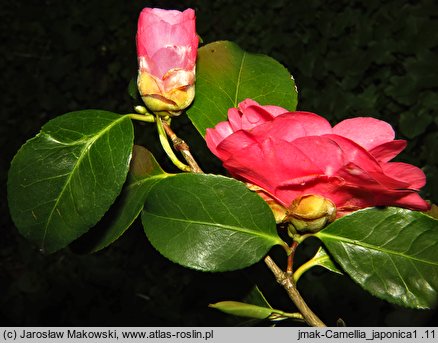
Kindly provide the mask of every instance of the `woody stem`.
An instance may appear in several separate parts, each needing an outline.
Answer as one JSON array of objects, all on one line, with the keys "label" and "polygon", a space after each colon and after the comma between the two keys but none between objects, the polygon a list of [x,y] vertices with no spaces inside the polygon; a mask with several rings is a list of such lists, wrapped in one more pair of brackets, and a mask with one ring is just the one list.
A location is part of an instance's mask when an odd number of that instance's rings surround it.
[{"label": "woody stem", "polygon": [[290,247],[290,253],[288,257],[287,271],[286,272],[288,276],[292,276],[293,274],[293,262],[296,249],[299,243],[295,241],[294,240],[292,244]]},{"label": "woody stem", "polygon": [[188,145],[182,139],[177,136],[171,128],[169,124],[164,121],[162,121],[163,127],[167,135],[173,143],[173,147],[182,154],[182,155],[190,167],[190,171],[194,173],[203,173],[203,172],[195,160],[191,153]]},{"label": "woody stem", "polygon": [[277,282],[284,288],[295,305],[303,316],[305,321],[311,326],[318,327],[324,327],[326,326],[314,313],[308,306],[300,294],[297,288],[292,276],[285,272],[280,269],[272,259],[270,256],[266,256],[264,261],[276,278]]}]

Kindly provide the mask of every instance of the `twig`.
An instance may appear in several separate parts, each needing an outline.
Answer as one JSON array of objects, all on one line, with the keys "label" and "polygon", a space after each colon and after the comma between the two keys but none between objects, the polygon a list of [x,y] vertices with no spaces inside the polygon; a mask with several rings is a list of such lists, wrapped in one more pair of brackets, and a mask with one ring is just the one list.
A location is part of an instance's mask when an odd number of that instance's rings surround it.
[{"label": "twig", "polygon": [[180,161],[173,151],[168,141],[168,137],[165,131],[164,126],[165,122],[157,115],[156,116],[156,121],[159,138],[161,144],[164,150],[167,155],[171,160],[173,164],[183,171],[187,172],[191,172],[192,171],[190,166],[186,165]]},{"label": "twig", "polygon": [[287,269],[286,273],[288,277],[289,277],[293,275],[293,262],[296,249],[298,245],[298,242],[294,241],[291,246],[290,249],[290,253],[288,257],[288,262]]},{"label": "twig", "polygon": [[188,145],[180,138],[175,134],[169,125],[169,124],[164,121],[163,122],[163,127],[167,135],[170,139],[172,142],[175,149],[176,150],[180,152],[190,167],[191,171],[191,172],[196,173],[204,173],[203,172],[193,157],[191,153]]},{"label": "twig", "polygon": [[264,261],[276,278],[277,282],[286,290],[290,298],[294,303],[303,316],[305,320],[310,326],[319,327],[324,327],[326,326],[313,312],[308,306],[303,299],[300,294],[292,278],[290,277],[277,266],[270,256],[266,256]]}]

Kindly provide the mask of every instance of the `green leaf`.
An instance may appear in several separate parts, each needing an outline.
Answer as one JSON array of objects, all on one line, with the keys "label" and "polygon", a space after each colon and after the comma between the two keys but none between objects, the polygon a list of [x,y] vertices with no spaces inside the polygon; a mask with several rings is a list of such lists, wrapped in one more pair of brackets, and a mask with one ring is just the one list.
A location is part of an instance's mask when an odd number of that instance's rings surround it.
[{"label": "green leaf", "polygon": [[245,297],[244,302],[247,303],[259,306],[270,308],[272,309],[272,307],[268,302],[265,297],[260,290],[257,285],[252,288],[252,289],[249,294]]},{"label": "green leaf", "polygon": [[436,306],[438,286],[438,221],[422,213],[399,208],[368,208],[351,214],[333,222],[325,229],[316,234],[323,242],[330,253],[346,272],[358,283],[369,292],[376,296],[399,305],[414,308],[428,308]]},{"label": "green leaf", "polygon": [[329,256],[324,248],[320,246],[318,250],[314,256],[310,260],[303,264],[295,271],[294,275],[294,282],[298,282],[303,273],[316,266],[322,267],[328,270],[339,274],[343,274],[337,267]]},{"label": "green leaf", "polygon": [[184,266],[204,271],[225,271],[238,269],[246,267],[259,261],[268,251],[271,247],[277,244],[286,244],[277,236],[275,220],[268,205],[255,193],[249,191],[243,183],[223,176],[192,174],[179,174],[161,181],[154,186],[147,197],[142,217],[143,224],[147,236],[154,247],[162,254],[171,260]]},{"label": "green leaf", "polygon": [[134,100],[139,100],[139,93],[137,83],[137,77],[135,77],[131,79],[128,85],[128,93],[130,97]]},{"label": "green leaf", "polygon": [[318,250],[312,259],[315,266],[320,266],[326,269],[335,273],[342,274],[343,274],[337,267],[331,259],[324,248],[320,246]]},{"label": "green leaf", "polygon": [[316,252],[315,256],[313,256],[311,261],[312,261],[314,266],[319,266],[329,270],[334,273],[341,274],[342,274],[338,267],[334,264],[332,260],[323,247],[319,247],[318,251]]},{"label": "green leaf", "polygon": [[286,319],[303,320],[301,313],[288,313],[271,307],[257,286],[255,286],[244,300],[244,302],[230,301],[224,301],[209,305],[209,307],[217,309],[225,313],[233,315],[257,319],[261,320],[266,319],[273,321],[281,321]]},{"label": "green leaf", "polygon": [[142,146],[134,145],[132,157],[127,181],[124,186],[120,195],[116,201],[98,224],[85,235],[81,237],[80,242],[82,251],[88,251],[95,252],[108,246],[120,237],[131,225],[141,212],[146,198],[151,188],[158,182],[167,177],[172,176],[163,171],[155,159],[151,152]]},{"label": "green leaf", "polygon": [[228,108],[237,107],[238,103],[249,97],[262,105],[275,105],[283,107],[291,111],[295,110],[297,103],[297,93],[294,81],[287,69],[275,60],[265,55],[249,53],[243,50],[234,43],[227,41],[219,41],[202,46],[198,51],[197,70],[196,93],[195,101],[187,111],[189,118],[203,137],[207,128],[213,127],[218,123],[227,119]]},{"label": "green leaf", "polygon": [[8,187],[8,197],[11,214],[16,225],[22,235],[38,244],[41,250],[48,253],[61,249],[86,232],[99,221],[119,194],[127,175],[133,142],[133,127],[130,118],[106,111],[86,110],[64,114],[45,124],[38,135],[23,145],[14,158],[9,172]]},{"label": "green leaf", "polygon": [[214,308],[228,314],[245,317],[259,319],[266,319],[273,313],[273,309],[245,303],[234,301],[222,301],[217,303],[209,305],[209,307]]}]

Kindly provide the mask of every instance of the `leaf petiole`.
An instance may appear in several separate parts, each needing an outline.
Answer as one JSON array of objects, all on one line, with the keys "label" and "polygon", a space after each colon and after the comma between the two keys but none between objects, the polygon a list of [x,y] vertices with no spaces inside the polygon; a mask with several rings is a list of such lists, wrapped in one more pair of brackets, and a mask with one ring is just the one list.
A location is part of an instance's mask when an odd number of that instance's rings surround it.
[{"label": "leaf petiole", "polygon": [[311,259],[300,266],[293,274],[293,279],[295,283],[297,283],[300,277],[307,271],[313,267],[318,266],[319,266],[325,262],[330,260],[329,255],[324,255],[326,256],[318,256],[320,257],[315,256]]},{"label": "leaf petiole", "polygon": [[158,129],[159,139],[161,144],[165,152],[175,166],[177,167],[181,170],[186,172],[190,172],[191,168],[187,165],[181,162],[177,157],[173,151],[168,140],[168,138],[163,126],[162,118],[158,115],[156,115],[157,131]]},{"label": "leaf petiole", "polygon": [[149,114],[137,114],[132,113],[128,114],[125,114],[130,118],[134,120],[135,120],[146,122],[153,123],[155,122],[155,118],[153,115]]},{"label": "leaf petiole", "polygon": [[272,321],[276,321],[283,320],[288,318],[296,320],[305,321],[305,320],[302,314],[298,312],[291,313],[285,312],[278,310],[273,310],[271,315],[267,318]]},{"label": "leaf petiole", "polygon": [[300,244],[306,239],[315,235],[313,233],[309,233],[307,234],[302,235],[298,234],[294,234],[292,237],[293,240],[299,244]]}]

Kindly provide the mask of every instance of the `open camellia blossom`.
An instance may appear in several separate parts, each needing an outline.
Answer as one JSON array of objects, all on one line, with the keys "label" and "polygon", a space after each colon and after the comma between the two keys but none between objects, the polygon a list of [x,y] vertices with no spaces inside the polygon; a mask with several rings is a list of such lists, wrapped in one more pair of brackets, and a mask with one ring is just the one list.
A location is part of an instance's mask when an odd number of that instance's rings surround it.
[{"label": "open camellia blossom", "polygon": [[[232,176],[248,183],[250,188],[256,190],[274,210],[273,202],[288,211],[297,204],[297,200],[304,199],[305,203],[299,207],[308,206],[309,201],[329,209],[330,201],[334,204],[337,217],[362,208],[376,206],[397,206],[417,210],[427,210],[430,206],[416,192],[425,185],[425,176],[421,169],[409,164],[390,161],[406,147],[407,143],[403,140],[395,140],[394,130],[388,123],[374,118],[362,117],[345,120],[332,127],[327,120],[316,114],[308,112],[289,112],[285,109],[275,106],[262,106],[251,99],[247,99],[228,111],[228,121],[221,122],[206,132],[206,141],[209,148],[223,163]],[[320,197],[330,200],[326,204]],[[329,210],[328,216],[333,215],[333,211]],[[314,195],[315,201],[308,198]]]},{"label": "open camellia blossom", "polygon": [[172,115],[178,115],[184,109],[190,105],[193,100],[195,93],[194,85],[195,81],[195,72],[198,41],[195,26],[195,13],[193,9],[188,9],[182,12],[175,10],[166,10],[155,8],[144,8],[139,15],[137,36],[136,36],[139,71],[137,82],[138,88],[144,102],[149,109],[155,112],[167,112]]}]

